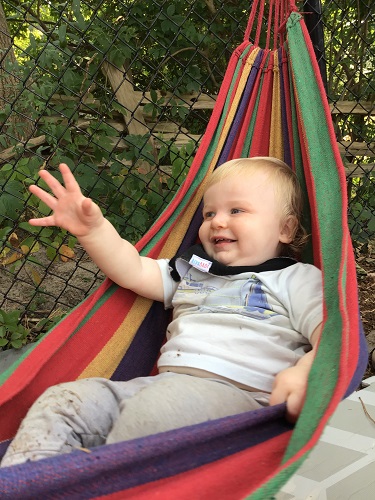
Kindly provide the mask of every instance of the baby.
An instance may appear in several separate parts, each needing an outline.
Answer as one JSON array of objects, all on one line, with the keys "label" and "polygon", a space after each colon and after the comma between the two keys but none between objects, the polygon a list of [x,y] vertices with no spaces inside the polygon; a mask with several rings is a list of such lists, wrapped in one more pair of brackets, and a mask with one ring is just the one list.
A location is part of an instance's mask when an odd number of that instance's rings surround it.
[{"label": "baby", "polygon": [[170,260],[154,260],[140,255],[133,245],[121,238],[93,201],[84,197],[73,175],[65,164],[60,165],[64,186],[44,169],[39,174],[54,194],[48,193],[35,185],[29,189],[52,209],[52,216],[29,220],[33,226],[60,226],[75,235],[97,265],[109,278],[121,286],[173,308],[173,318],[167,330],[167,339],[158,361],[158,375],[121,382],[98,378],[80,380],[51,387],[33,404],[3,458],[1,466],[7,466],[71,451],[140,437],[259,408],[286,402],[288,418],[293,422],[297,419],[303,405],[308,377],[321,331],[322,313],[322,278],[319,269],[295,260],[307,238],[301,224],[302,196],[295,174],[282,161],[268,157],[230,160],[215,170],[208,181],[203,198],[203,220],[199,232],[200,243]]}]

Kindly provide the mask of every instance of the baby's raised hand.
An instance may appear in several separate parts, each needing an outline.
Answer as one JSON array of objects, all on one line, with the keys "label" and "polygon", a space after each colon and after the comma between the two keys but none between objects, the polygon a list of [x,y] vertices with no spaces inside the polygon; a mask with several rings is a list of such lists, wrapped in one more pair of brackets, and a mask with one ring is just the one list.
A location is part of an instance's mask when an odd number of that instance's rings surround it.
[{"label": "baby's raised hand", "polygon": [[38,173],[51,190],[53,195],[45,191],[38,186],[34,185],[29,186],[30,192],[36,196],[48,206],[53,212],[50,216],[34,219],[30,219],[29,223],[34,226],[58,226],[69,231],[69,232],[78,237],[87,236],[94,229],[100,226],[104,219],[100,209],[91,199],[84,197],[77,182],[72,173],[67,165],[62,163],[59,167],[64,182],[64,186],[46,170],[42,170]]}]

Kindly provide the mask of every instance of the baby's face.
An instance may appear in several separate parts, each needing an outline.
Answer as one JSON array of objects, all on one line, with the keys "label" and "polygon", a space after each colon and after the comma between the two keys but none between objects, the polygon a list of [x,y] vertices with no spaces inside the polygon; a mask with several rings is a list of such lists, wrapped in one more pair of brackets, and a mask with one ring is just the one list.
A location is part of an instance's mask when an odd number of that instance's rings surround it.
[{"label": "baby's face", "polygon": [[288,243],[290,240],[281,226],[281,207],[273,185],[264,172],[255,172],[244,178],[230,177],[210,186],[204,195],[203,222],[199,231],[200,240],[207,254],[212,258],[226,265],[233,266],[257,265],[280,255],[280,243]]}]

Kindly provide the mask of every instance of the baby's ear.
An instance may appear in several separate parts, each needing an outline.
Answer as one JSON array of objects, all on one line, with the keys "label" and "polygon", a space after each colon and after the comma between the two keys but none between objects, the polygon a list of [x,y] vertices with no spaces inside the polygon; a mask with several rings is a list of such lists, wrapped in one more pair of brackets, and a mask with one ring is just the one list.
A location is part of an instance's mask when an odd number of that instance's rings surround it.
[{"label": "baby's ear", "polygon": [[298,222],[296,217],[291,215],[285,218],[281,221],[280,230],[280,235],[279,239],[281,243],[285,243],[288,244],[292,242],[295,236],[295,234],[297,230]]}]

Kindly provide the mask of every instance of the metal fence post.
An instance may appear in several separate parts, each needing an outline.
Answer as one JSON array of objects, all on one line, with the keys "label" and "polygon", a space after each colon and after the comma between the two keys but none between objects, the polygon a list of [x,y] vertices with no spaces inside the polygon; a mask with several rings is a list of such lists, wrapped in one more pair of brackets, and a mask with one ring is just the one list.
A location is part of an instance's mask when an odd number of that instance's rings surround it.
[{"label": "metal fence post", "polygon": [[324,40],[324,33],[322,19],[322,6],[320,0],[305,0],[303,8],[305,21],[315,52],[326,93],[328,93],[327,84],[327,77],[325,53]]}]

